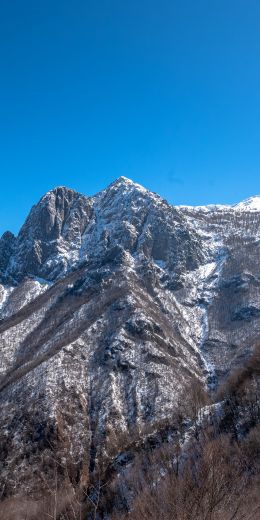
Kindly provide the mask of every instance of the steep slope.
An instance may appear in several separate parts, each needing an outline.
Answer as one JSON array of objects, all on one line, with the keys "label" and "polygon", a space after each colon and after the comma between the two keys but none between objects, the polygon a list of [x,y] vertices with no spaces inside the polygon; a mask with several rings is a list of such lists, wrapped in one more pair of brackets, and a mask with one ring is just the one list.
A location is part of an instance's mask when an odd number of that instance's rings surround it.
[{"label": "steep slope", "polygon": [[61,478],[86,483],[101,458],[108,456],[119,435],[171,416],[186,383],[193,377],[213,385],[246,357],[259,332],[259,274],[258,270],[259,234],[259,212],[233,207],[198,208],[172,207],[163,199],[122,176],[97,196],[89,198],[65,188],[58,188],[46,194],[30,213],[17,238],[5,233],[0,242],[0,261],[2,281],[0,288],[0,337],[1,345],[0,388],[1,410],[0,430],[1,460],[0,477],[6,496],[23,491],[37,493],[43,486],[43,477],[51,482],[55,468],[54,461],[59,459]]},{"label": "steep slope", "polygon": [[[68,265],[72,266],[78,259],[82,236],[91,215],[91,200],[84,196],[64,187],[59,187],[47,193],[31,211],[19,233],[14,245],[9,247],[12,251],[8,255],[8,262],[3,262],[2,275],[3,280],[18,281],[29,275],[41,277],[51,281],[66,272]],[[6,235],[1,239],[0,246],[1,252],[1,242],[6,239]],[[3,248],[7,249],[3,243]]]},{"label": "steep slope", "polygon": [[208,360],[215,368],[218,377],[226,375],[229,370],[239,364],[249,355],[259,336],[260,328],[260,299],[259,295],[260,285],[259,262],[260,227],[260,211],[257,211],[259,197],[254,197],[237,205],[211,208],[204,207],[192,208],[180,208],[180,212],[187,217],[188,221],[200,234],[218,253],[218,263],[220,271],[219,281],[217,283],[214,297],[201,302],[205,310],[205,339],[203,343],[203,349]]}]

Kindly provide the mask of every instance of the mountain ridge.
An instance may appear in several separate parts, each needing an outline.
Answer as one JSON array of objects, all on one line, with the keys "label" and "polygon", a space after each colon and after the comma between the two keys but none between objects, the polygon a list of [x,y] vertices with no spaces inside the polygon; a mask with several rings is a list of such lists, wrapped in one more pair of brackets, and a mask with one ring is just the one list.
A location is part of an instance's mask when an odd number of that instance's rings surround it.
[{"label": "mountain ridge", "polygon": [[[67,187],[66,185],[59,185],[45,192],[36,204],[32,206],[32,210],[36,206],[48,196],[57,192],[62,191],[72,192],[76,195],[90,199],[95,199],[99,197],[102,193],[111,187],[123,185],[141,190],[141,191],[149,193],[154,195],[158,198],[165,201],[166,199],[158,194],[149,190],[149,189],[144,187],[140,184],[124,176],[120,176],[109,184],[107,188],[102,189],[93,195],[87,195],[80,192],[75,189]],[[239,209],[243,207],[250,209],[260,210],[260,195],[256,194],[246,198],[236,203],[231,204],[211,203],[202,205],[176,204],[166,201],[169,205],[174,207],[181,208],[210,208],[214,209],[229,208],[235,208]],[[13,236],[17,237],[12,231],[8,230],[3,232],[1,239],[6,233],[9,233]]]},{"label": "mountain ridge", "polygon": [[260,278],[258,268],[260,211],[240,211],[228,206],[220,210],[173,206],[157,195],[122,176],[92,198],[63,187],[58,187],[44,195],[32,209],[16,238],[11,234],[5,234],[0,241],[0,343],[1,353],[0,376],[0,396],[2,411],[0,422],[0,475],[8,496],[22,489],[27,493],[36,493],[42,484],[41,474],[51,456],[64,459],[80,481],[87,480],[103,458],[107,458],[116,436],[145,428],[171,417],[186,385],[194,379],[213,391],[235,368],[240,366],[248,359],[259,336],[260,307],[259,300]]}]

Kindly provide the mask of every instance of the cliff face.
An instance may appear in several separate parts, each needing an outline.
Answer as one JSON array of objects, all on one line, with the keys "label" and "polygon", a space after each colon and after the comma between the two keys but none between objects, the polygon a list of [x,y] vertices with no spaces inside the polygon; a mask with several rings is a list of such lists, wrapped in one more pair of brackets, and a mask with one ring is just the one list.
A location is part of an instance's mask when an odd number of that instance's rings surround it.
[{"label": "cliff face", "polygon": [[89,198],[66,188],[59,188],[47,193],[31,211],[17,238],[8,233],[0,241],[1,284],[0,289],[0,340],[1,344],[0,389],[1,408],[0,429],[0,476],[6,495],[22,491],[36,492],[42,485],[42,474],[52,477],[54,452],[77,481],[86,481],[101,457],[106,455],[119,434],[170,417],[186,383],[194,377],[213,386],[246,358],[259,333],[260,313],[259,290],[259,222],[258,197],[234,207],[173,207],[156,195],[122,177],[96,196]]},{"label": "cliff face", "polygon": [[42,277],[48,280],[54,280],[60,275],[66,272],[67,268],[77,261],[82,236],[91,216],[91,200],[84,196],[64,187],[61,187],[47,193],[31,211],[19,233],[4,272],[6,280],[16,282],[29,275]]}]

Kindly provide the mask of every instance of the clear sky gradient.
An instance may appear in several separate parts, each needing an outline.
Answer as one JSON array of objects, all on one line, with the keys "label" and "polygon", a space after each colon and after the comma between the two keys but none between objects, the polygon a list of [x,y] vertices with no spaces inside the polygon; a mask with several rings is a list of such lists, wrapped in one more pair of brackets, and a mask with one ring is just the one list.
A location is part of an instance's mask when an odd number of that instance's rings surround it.
[{"label": "clear sky gradient", "polygon": [[87,194],[93,194],[121,175],[131,178],[177,204],[233,203],[260,192],[260,0],[12,0],[2,0],[0,22],[0,233],[7,229],[17,232],[31,206],[48,190],[58,185],[66,185]]}]

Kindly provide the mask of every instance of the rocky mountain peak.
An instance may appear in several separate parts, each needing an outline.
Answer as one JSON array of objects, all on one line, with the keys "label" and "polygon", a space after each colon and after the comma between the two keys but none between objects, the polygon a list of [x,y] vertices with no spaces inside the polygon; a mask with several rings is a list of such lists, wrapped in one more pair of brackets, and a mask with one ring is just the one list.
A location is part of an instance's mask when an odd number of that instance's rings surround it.
[{"label": "rocky mountain peak", "polygon": [[47,212],[59,214],[62,219],[66,218],[66,211],[69,211],[72,206],[78,198],[83,198],[87,200],[86,196],[81,194],[70,188],[63,186],[58,186],[44,194],[36,205],[32,209],[29,215],[27,220],[37,212],[38,214],[46,207],[48,208]]},{"label": "rocky mountain peak", "polygon": [[6,268],[8,277],[12,279],[20,279],[27,275],[41,276],[42,278],[52,279],[63,273],[66,268],[68,261],[73,262],[81,245],[81,238],[90,217],[92,204],[91,199],[71,189],[64,187],[58,187],[45,194],[35,206],[31,210],[17,237],[15,250]]},{"label": "rocky mountain peak", "polygon": [[[105,193],[109,192],[118,193],[125,195],[134,194],[142,194],[148,196],[148,197],[154,195],[150,191],[139,184],[126,177],[122,176],[121,176],[113,182],[102,192],[100,193]],[[157,195],[158,199],[160,199],[159,195],[158,197]]]},{"label": "rocky mountain peak", "polygon": [[108,189],[113,186],[115,187],[124,186],[134,187],[135,186],[141,186],[130,179],[124,176],[121,176],[114,181],[108,186]]},{"label": "rocky mountain peak", "polygon": [[252,200],[247,211],[234,211],[233,206],[214,206],[209,208],[174,208],[160,197],[126,178],[121,177],[92,199],[62,186],[49,191],[32,209],[17,238],[8,232],[0,239],[0,268],[2,272],[0,287],[0,324],[1,364],[0,368],[1,444],[2,485],[8,497],[14,493],[14,480],[18,491],[33,491],[41,482],[43,468],[48,466],[51,445],[56,459],[65,460],[65,468],[74,467],[79,480],[90,477],[101,459],[117,438],[134,430],[144,431],[148,424],[155,428],[161,421],[172,417],[186,384],[195,379],[213,388],[248,357],[254,343],[259,336],[259,243],[260,213],[252,209]]}]

